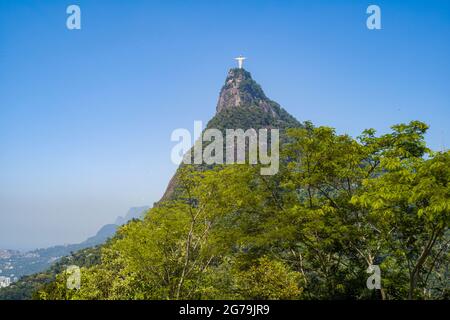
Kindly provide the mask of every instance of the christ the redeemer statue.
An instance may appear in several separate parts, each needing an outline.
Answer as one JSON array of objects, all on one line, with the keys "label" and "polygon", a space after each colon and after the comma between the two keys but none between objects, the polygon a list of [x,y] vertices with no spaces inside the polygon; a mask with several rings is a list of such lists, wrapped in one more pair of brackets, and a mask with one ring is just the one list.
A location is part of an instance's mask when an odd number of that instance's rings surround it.
[{"label": "christ the redeemer statue", "polygon": [[240,56],[234,59],[238,61],[238,65],[239,69],[242,69],[243,63],[244,60],[248,58]]}]

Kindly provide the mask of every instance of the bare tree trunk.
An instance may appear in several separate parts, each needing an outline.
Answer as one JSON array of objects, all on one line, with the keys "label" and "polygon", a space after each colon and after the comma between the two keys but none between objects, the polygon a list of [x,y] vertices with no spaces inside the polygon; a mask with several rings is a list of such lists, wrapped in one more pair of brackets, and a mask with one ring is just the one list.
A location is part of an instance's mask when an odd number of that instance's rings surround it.
[{"label": "bare tree trunk", "polygon": [[408,296],[409,300],[412,300],[414,295],[414,291],[417,284],[417,279],[421,268],[425,262],[429,255],[438,237],[439,233],[439,231],[433,230],[433,231],[429,240],[416,263],[411,273],[410,274],[410,285],[409,294]]},{"label": "bare tree trunk", "polygon": [[186,245],[186,254],[185,261],[180,278],[177,289],[176,295],[176,299],[179,299],[182,286],[183,285],[189,263],[190,255],[190,250],[192,239],[192,237],[194,226],[195,221],[192,221],[191,224],[190,230],[188,234]]}]

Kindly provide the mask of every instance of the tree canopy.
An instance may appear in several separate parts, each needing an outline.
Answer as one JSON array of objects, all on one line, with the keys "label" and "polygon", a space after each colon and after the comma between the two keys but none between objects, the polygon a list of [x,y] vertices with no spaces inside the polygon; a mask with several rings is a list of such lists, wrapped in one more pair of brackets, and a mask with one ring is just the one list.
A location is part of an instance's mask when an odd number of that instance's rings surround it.
[{"label": "tree canopy", "polygon": [[[66,288],[67,273],[61,272],[55,281],[38,290],[36,297],[43,299],[342,299],[449,299],[449,277],[450,167],[450,151],[431,152],[423,140],[428,126],[415,120],[410,123],[393,126],[390,133],[378,136],[373,129],[364,131],[357,139],[337,133],[330,127],[315,127],[306,121],[300,128],[287,129],[286,142],[281,144],[281,164],[279,174],[272,176],[262,176],[257,165],[223,165],[200,171],[193,165],[182,166],[178,175],[177,198],[162,203],[150,210],[143,221],[134,221],[122,227],[112,241],[102,248],[101,263],[81,268],[81,289],[71,290]],[[381,290],[371,290],[366,287],[367,267],[378,265],[381,271]]]}]

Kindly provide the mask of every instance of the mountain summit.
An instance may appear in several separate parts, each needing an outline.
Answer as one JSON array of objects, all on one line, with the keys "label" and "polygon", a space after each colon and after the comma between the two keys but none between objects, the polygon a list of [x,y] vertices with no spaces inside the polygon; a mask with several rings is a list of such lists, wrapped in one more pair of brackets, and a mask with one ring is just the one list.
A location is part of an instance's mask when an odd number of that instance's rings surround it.
[{"label": "mountain summit", "polygon": [[[240,129],[247,130],[251,128],[256,129],[280,129],[281,144],[285,140],[284,131],[288,128],[301,127],[301,123],[286,111],[277,103],[271,100],[267,97],[259,84],[253,80],[251,74],[243,68],[234,68],[229,70],[225,83],[221,89],[216,109],[216,114],[207,124],[206,129],[218,129],[222,131],[229,129]],[[177,184],[177,172],[170,181],[166,190],[162,198],[159,202],[176,198],[175,191]],[[198,165],[200,170],[203,165]]]},{"label": "mountain summit", "polygon": [[252,78],[250,73],[244,69],[234,68],[229,71],[224,85],[221,90],[216,109],[217,113],[218,113],[226,109],[253,105],[261,107],[264,111],[271,111],[269,100],[264,93],[261,87]]},{"label": "mountain summit", "polygon": [[268,98],[261,87],[252,77],[250,73],[244,69],[234,68],[229,70],[225,83],[221,89],[216,109],[216,114],[208,123],[207,128],[228,129],[247,129],[252,128],[256,129],[263,128],[273,128],[284,129],[290,127],[297,127],[301,124],[277,103]]}]

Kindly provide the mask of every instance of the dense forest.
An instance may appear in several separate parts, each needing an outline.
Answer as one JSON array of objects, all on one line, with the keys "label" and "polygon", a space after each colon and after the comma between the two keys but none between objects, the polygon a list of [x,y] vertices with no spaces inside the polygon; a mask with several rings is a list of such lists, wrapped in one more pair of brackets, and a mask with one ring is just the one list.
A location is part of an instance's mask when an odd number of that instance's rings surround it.
[{"label": "dense forest", "polygon": [[68,256],[64,256],[45,271],[21,277],[19,281],[14,283],[8,287],[0,289],[0,300],[29,300],[37,297],[35,295],[43,286],[55,280],[56,276],[60,273],[65,271],[68,265],[81,265],[88,267],[101,263],[100,254],[100,246],[86,248],[75,252],[71,252]]},{"label": "dense forest", "polygon": [[[163,201],[148,211],[143,221],[135,220],[121,227],[114,238],[101,248],[101,261],[81,265],[81,288],[69,290],[66,285],[68,275],[61,270],[54,280],[37,288],[34,297],[38,299],[450,299],[449,280],[450,164],[450,151],[434,152],[427,148],[423,137],[429,127],[423,123],[414,121],[408,124],[394,125],[390,133],[379,135],[372,129],[364,131],[358,138],[338,134],[330,127],[316,127],[308,122],[286,131],[285,143],[281,144],[280,171],[274,176],[261,176],[259,165],[224,165],[198,171],[193,165],[182,166],[177,174],[177,197]],[[381,269],[381,289],[369,290],[365,283],[371,274],[366,271],[373,264]]]}]

